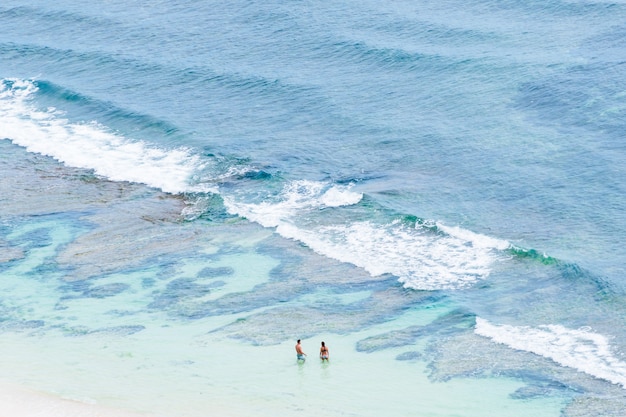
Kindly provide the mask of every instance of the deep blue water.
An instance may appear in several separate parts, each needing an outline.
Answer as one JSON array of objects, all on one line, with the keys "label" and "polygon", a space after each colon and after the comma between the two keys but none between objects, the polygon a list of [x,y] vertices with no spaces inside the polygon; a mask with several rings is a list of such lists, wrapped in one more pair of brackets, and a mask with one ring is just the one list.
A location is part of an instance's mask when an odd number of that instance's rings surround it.
[{"label": "deep blue water", "polygon": [[[149,312],[164,310],[183,320],[197,320],[264,307],[279,310],[297,298],[286,289],[251,285],[232,296],[187,306],[187,298],[205,296],[229,281],[199,282],[215,273],[196,271],[193,280],[180,272],[181,253],[194,260],[206,253],[211,229],[242,240],[249,233],[268,233],[251,251],[277,260],[270,281],[296,286],[298,296],[324,290],[335,294],[372,293],[354,312],[352,303],[326,306],[342,325],[304,327],[302,338],[328,333],[349,336],[376,323],[396,320],[406,309],[446,300],[454,309],[428,326],[404,328],[397,343],[364,339],[353,346],[360,353],[409,346],[427,335],[433,341],[419,354],[406,353],[397,358],[422,358],[434,381],[490,373],[534,382],[511,398],[565,396],[564,415],[607,415],[623,408],[626,362],[619,361],[626,346],[625,308],[626,236],[626,5],[618,1],[461,1],[333,2],[176,1],[146,2],[108,1],[94,6],[72,1],[30,2],[7,0],[0,7],[0,140],[3,186],[0,231],[0,272],[13,278],[54,275],[52,308],[64,311],[63,300],[78,294],[103,301],[102,310],[120,311],[115,299],[131,290],[133,273],[155,271],[156,278],[142,277],[144,290],[160,280],[169,284],[138,302]],[[23,306],[4,301],[3,331],[12,332],[24,322],[44,333],[67,325],[52,313],[22,313],[35,286],[24,290]],[[455,333],[489,342],[480,370],[451,366],[444,358],[455,358]],[[273,345],[298,337],[287,329],[268,329],[251,320],[249,328],[231,335],[245,344]],[[524,366],[525,359],[500,358],[514,365],[492,370],[501,352],[526,354],[549,362]],[[148,326],[139,322],[110,326],[133,335]],[[218,243],[215,257],[232,252],[232,237]],[[51,251],[39,261],[29,257],[38,246]],[[563,368],[590,379],[573,383]],[[114,275],[122,277],[102,287],[94,283]],[[137,242],[168,234],[153,245]],[[102,328],[82,323],[82,333]]]}]

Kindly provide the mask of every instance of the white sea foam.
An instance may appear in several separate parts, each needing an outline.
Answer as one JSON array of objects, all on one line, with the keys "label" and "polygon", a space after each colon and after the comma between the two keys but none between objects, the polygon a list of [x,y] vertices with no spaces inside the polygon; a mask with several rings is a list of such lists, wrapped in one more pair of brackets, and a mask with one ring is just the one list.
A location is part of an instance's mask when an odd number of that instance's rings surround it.
[{"label": "white sea foam", "polygon": [[362,198],[362,194],[350,191],[350,187],[333,186],[327,183],[315,181],[300,180],[287,183],[277,201],[265,201],[255,204],[245,203],[229,196],[224,196],[225,205],[230,213],[245,217],[266,227],[285,227],[289,220],[302,213],[306,210],[315,210],[333,207],[348,206],[358,203]]},{"label": "white sea foam", "polygon": [[491,237],[473,232],[466,229],[463,229],[457,226],[452,227],[437,223],[437,227],[442,231],[449,235],[471,243],[476,248],[490,248],[501,250],[505,250],[511,247],[511,245],[508,241]]},{"label": "white sea foam", "polygon": [[330,257],[362,267],[374,276],[388,273],[398,276],[400,281],[407,287],[422,290],[432,290],[463,287],[488,276],[495,257],[490,249],[468,247],[466,241],[450,236],[436,236],[423,229],[409,227],[399,222],[385,225],[377,225],[370,222],[360,222],[345,226],[324,227],[312,234],[302,235],[304,242],[318,252]]},{"label": "white sea foam", "polygon": [[607,337],[600,334],[591,332],[589,328],[569,329],[560,325],[542,325],[537,327],[502,325],[495,325],[482,318],[476,318],[475,333],[491,339],[495,342],[506,345],[512,348],[529,352],[548,358],[561,365],[572,368],[598,378],[603,379],[626,388],[626,363],[616,358]]},{"label": "white sea foam", "polygon": [[[474,233],[460,228],[437,225],[444,233],[436,234],[420,226],[413,227],[401,222],[382,224],[366,221],[355,222],[351,220],[322,225],[312,221],[310,225],[303,225],[310,214],[320,210],[349,206],[359,203],[363,196],[350,187],[318,181],[289,181],[278,196],[255,203],[249,203],[227,193],[223,195],[225,206],[230,213],[245,217],[265,227],[272,227],[281,235],[304,243],[320,254],[361,267],[373,275],[393,274],[408,288],[431,290],[463,287],[488,276],[498,251],[510,246],[507,242]],[[186,149],[161,149],[140,141],[134,141],[114,133],[97,123],[85,124],[72,123],[55,110],[41,111],[32,106],[31,99],[38,89],[32,81],[6,80],[0,86],[0,137],[6,138],[30,151],[50,156],[70,166],[91,169],[97,174],[112,180],[142,183],[170,193],[193,192],[219,192],[219,190],[191,184],[190,180],[201,170],[206,162]],[[195,204],[190,204],[183,214],[192,219],[200,215],[208,200],[199,197]],[[245,167],[226,171],[224,178],[244,172]]]},{"label": "white sea foam", "polygon": [[171,193],[178,193],[186,191],[211,191],[206,187],[190,185],[189,181],[193,174],[202,168],[201,160],[184,148],[166,150],[151,146],[141,141],[132,141],[122,136],[110,132],[102,126],[96,123],[83,124],[71,123],[55,110],[41,111],[34,108],[29,101],[38,88],[32,82],[20,80],[11,80],[10,87],[5,83],[0,83],[0,137],[8,139],[32,152],[50,156],[72,167],[91,169],[97,174],[114,181],[125,181],[141,183]]},{"label": "white sea foam", "polygon": [[492,264],[497,258],[498,251],[509,246],[508,242],[488,238],[484,236],[451,228],[454,234],[435,234],[419,225],[414,227],[401,222],[386,224],[377,224],[369,221],[349,222],[345,224],[302,226],[295,221],[306,216],[305,210],[351,205],[360,202],[361,196],[345,187],[339,187],[317,182],[296,181],[287,185],[277,200],[272,202],[264,201],[258,204],[244,203],[228,196],[224,197],[226,206],[230,213],[245,217],[266,227],[273,227],[281,236],[302,242],[318,253],[334,259],[361,267],[374,276],[393,273],[406,287],[423,290],[432,290],[463,287],[488,276]]},{"label": "white sea foam", "polygon": [[349,189],[336,187],[332,187],[325,192],[321,197],[321,202],[327,207],[337,207],[356,204],[362,200],[362,194],[350,191]]}]

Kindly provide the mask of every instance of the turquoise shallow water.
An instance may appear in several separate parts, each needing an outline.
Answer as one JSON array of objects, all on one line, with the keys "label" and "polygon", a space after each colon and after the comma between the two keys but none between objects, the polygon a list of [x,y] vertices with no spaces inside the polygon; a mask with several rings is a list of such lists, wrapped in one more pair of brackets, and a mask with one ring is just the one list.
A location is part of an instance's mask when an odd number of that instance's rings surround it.
[{"label": "turquoise shallow water", "polygon": [[[624,125],[623,4],[602,2],[403,2],[342,2],[331,5],[312,2],[110,2],[93,8],[71,1],[25,3],[11,0],[0,5],[0,258],[0,324],[4,379],[69,398],[168,416],[199,416],[211,409],[226,415],[325,414],[333,416],[619,416],[624,407],[626,381],[624,303]],[[319,364],[315,354],[322,339],[331,347],[331,363]],[[292,346],[301,338],[310,359],[299,367]]]},{"label": "turquoise shallow water", "polygon": [[[455,331],[449,326],[462,326],[466,318],[445,323],[447,316],[458,317],[454,303],[441,296],[404,290],[389,279],[376,280],[351,268],[335,264],[334,269],[352,273],[343,277],[333,274],[333,265],[293,243],[277,240],[269,230],[241,221],[228,227],[193,223],[172,223],[174,231],[147,218],[148,206],[157,205],[161,216],[181,201],[169,197],[155,205],[155,192],[134,187],[125,198],[102,191],[97,197],[113,199],[80,214],[34,215],[40,220],[12,224],[5,240],[13,247],[22,249],[3,271],[4,378],[71,399],[163,415],[201,416],[212,410],[230,415],[287,413],[372,416],[387,412],[396,415],[554,415],[568,396],[511,401],[510,396],[526,385],[512,377],[471,379],[430,382],[426,359],[434,347],[429,339],[441,331],[487,344],[466,328]],[[142,236],[95,224],[102,210],[106,215],[115,206],[117,224],[149,223]],[[309,358],[304,365],[296,363],[291,335],[301,335]],[[110,268],[119,262],[127,265],[88,281],[68,279],[94,269]],[[331,363],[323,364],[315,357],[320,338],[331,342]],[[155,251],[140,267],[132,251],[152,245]],[[189,234],[194,235],[192,250],[180,242]],[[107,187],[112,184],[91,182],[78,187]],[[134,209],[123,213],[124,200],[133,201]],[[166,232],[169,245],[157,236]]]}]

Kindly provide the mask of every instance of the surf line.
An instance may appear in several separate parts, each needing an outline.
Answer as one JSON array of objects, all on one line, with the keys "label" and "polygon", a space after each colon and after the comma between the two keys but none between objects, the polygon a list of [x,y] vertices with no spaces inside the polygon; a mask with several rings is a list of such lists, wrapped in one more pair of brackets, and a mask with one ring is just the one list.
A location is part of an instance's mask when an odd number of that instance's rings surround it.
[{"label": "surf line", "polygon": [[497,343],[505,345],[514,349],[529,352],[550,359],[560,365],[578,370],[594,377],[608,381],[626,389],[626,363],[620,360],[614,356],[607,337],[597,333],[591,332],[586,328],[576,329],[569,329],[560,325],[541,325],[537,327],[504,325],[495,325],[477,316],[475,330],[476,334],[488,338]]}]

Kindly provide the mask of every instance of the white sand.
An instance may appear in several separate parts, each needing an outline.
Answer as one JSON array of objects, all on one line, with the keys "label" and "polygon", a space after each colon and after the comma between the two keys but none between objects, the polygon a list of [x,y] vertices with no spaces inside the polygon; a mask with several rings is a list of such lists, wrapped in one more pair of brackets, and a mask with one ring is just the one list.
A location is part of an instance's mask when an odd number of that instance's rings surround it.
[{"label": "white sand", "polygon": [[26,389],[21,387],[11,385],[4,383],[0,383],[0,415],[14,417],[147,417],[147,414],[132,413],[122,410],[114,409],[92,404],[88,404]]}]

